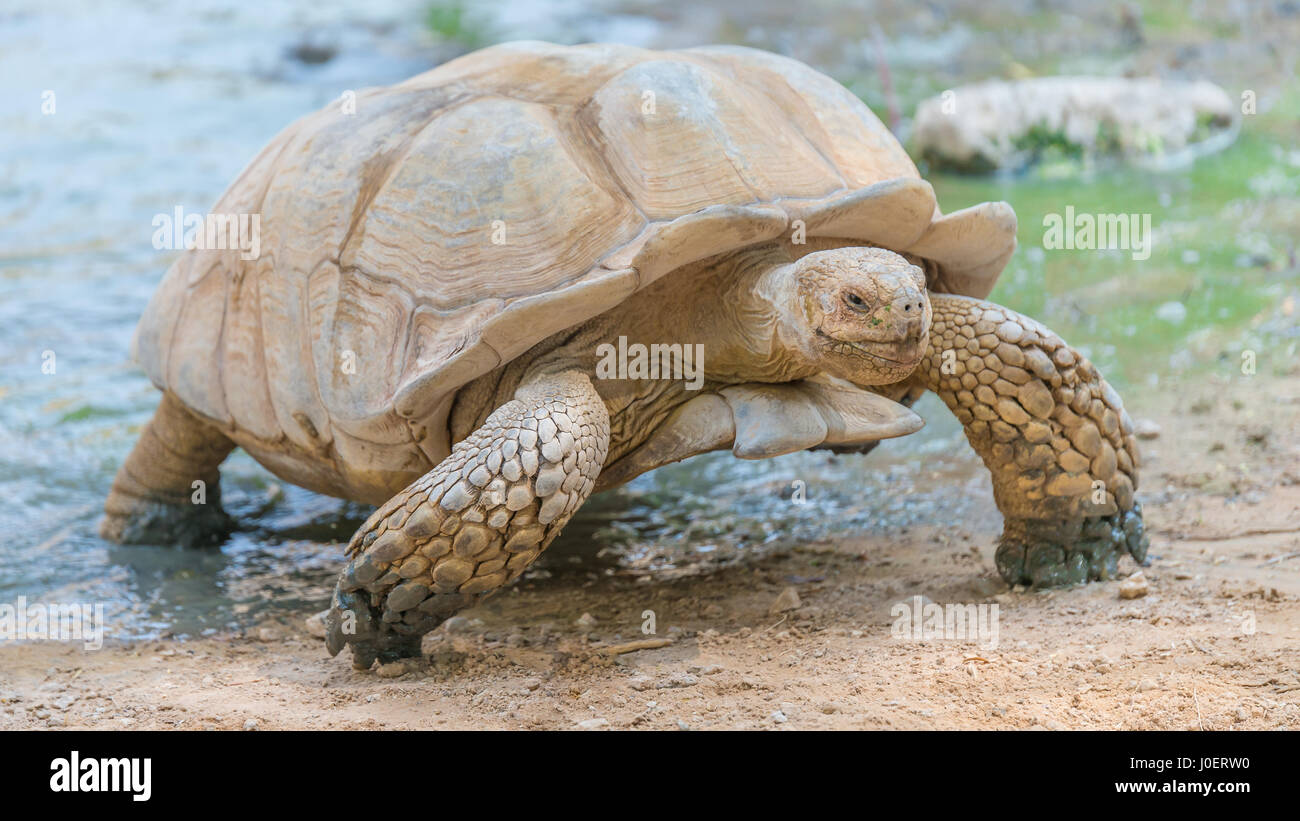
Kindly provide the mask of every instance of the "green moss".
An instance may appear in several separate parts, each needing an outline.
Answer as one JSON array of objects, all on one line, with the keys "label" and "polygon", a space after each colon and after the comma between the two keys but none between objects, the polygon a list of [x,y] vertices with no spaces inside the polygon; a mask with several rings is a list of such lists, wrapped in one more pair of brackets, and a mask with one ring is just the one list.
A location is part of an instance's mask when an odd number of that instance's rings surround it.
[{"label": "green moss", "polygon": [[1045,124],[1037,123],[1014,140],[1013,144],[1017,151],[1028,152],[1036,162],[1058,158],[1081,160],[1084,154],[1084,147],[1068,138],[1063,131],[1050,129]]},{"label": "green moss", "polygon": [[480,14],[472,10],[461,0],[438,0],[428,7],[425,18],[427,28],[442,40],[459,44],[467,49],[477,49],[493,41],[489,24]]}]

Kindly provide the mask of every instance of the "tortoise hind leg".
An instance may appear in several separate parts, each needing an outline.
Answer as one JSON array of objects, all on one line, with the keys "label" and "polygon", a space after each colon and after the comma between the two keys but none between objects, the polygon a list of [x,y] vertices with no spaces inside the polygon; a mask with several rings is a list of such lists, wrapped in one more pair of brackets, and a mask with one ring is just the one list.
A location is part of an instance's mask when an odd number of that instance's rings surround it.
[{"label": "tortoise hind leg", "polygon": [[1004,531],[996,556],[999,572],[1008,583],[1053,586],[1116,577],[1118,560],[1125,552],[1143,564],[1148,546],[1140,506],[1134,499],[1139,458],[1131,423],[1118,396],[1087,359],[1038,322],[997,305],[972,298],[932,293],[933,321],[929,351],[918,374],[928,389],[935,391],[962,422],[968,439],[992,473],[995,499],[1004,516]]},{"label": "tortoise hind leg", "polygon": [[171,394],[167,392],[114,479],[99,528],[100,536],[113,542],[194,545],[219,541],[231,528],[231,522],[220,505],[219,465],[236,445],[214,427],[193,415]]},{"label": "tortoise hind leg", "polygon": [[350,560],[341,572],[327,617],[327,647],[332,656],[350,644],[355,669],[366,670],[376,661],[418,653],[421,636],[458,611],[494,594],[521,573],[551,542],[590,493],[608,452],[610,425],[607,409],[585,374],[569,371],[533,379],[517,390],[515,398],[492,413],[482,426],[456,445],[447,458],[376,511],[356,533],[347,550]]}]

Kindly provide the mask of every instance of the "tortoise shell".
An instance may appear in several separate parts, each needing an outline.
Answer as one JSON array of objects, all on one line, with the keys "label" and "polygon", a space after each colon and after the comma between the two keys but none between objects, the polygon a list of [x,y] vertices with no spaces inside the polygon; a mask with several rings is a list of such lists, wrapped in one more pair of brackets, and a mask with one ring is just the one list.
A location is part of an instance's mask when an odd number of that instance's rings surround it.
[{"label": "tortoise shell", "polygon": [[239,250],[187,250],[165,276],[135,332],[134,354],[154,383],[221,428],[275,473],[323,493],[378,502],[436,464],[450,451],[446,417],[458,389],[554,334],[608,310],[648,284],[696,260],[803,231],[807,237],[881,246],[929,260],[932,289],[980,297],[987,295],[1015,247],[1015,215],[1006,203],[987,203],[944,216],[904,149],[866,105],[838,83],[794,60],[735,46],[661,52],[614,45],[561,46],[524,41],[478,51],[394,86],[357,92],[354,114],[335,103],[288,126],[255,158],[213,208],[215,214],[260,214],[260,256],[245,261]]}]

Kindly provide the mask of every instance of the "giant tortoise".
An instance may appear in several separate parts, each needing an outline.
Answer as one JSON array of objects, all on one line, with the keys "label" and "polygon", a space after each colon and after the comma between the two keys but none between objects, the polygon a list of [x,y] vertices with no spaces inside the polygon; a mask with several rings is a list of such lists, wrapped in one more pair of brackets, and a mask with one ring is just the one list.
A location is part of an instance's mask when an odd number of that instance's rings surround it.
[{"label": "giant tortoise", "polygon": [[[669,463],[724,447],[749,460],[814,448],[857,451],[922,427],[910,406],[926,389],[941,395],[990,471],[1005,525],[995,562],[1007,582],[1047,586],[1113,577],[1122,552],[1143,561],[1147,544],[1135,491],[1139,456],[1121,400],[1088,360],[1035,320],[984,300],[1015,248],[1016,216],[1006,203],[987,203],[945,215],[900,144],[863,103],[836,82],[793,60],[746,48],[714,47],[662,52],[612,45],[557,46],[526,41],[481,50],[392,87],[359,92],[353,109],[333,104],[290,125],[253,160],[213,209],[216,214],[260,214],[260,256],[246,260],[240,249],[186,251],[165,275],[136,332],[132,352],[164,397],[113,483],[100,532],[117,541],[192,543],[230,528],[220,505],[218,466],[237,445],[282,479],[325,494],[379,505],[350,542],[327,620],[330,652],[351,644],[355,666],[416,651],[422,633],[519,577],[590,495]],[[646,353],[663,368],[607,361],[630,350]]]}]

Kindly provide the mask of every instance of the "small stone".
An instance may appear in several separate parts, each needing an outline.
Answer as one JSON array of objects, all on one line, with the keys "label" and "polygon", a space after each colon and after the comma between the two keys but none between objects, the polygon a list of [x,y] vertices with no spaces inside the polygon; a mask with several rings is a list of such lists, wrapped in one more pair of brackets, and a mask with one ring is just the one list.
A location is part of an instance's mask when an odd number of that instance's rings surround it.
[{"label": "small stone", "polygon": [[656,683],[656,689],[675,689],[694,686],[698,684],[699,679],[690,673],[678,672]]},{"label": "small stone", "polygon": [[395,661],[380,665],[376,670],[376,674],[382,678],[396,678],[406,674],[408,670],[405,662],[399,661]]},{"label": "small stone", "polygon": [[784,724],[788,721],[786,714],[780,710],[777,710],[770,714],[770,720],[777,724]]},{"label": "small stone", "polygon": [[469,629],[470,621],[468,618],[461,616],[454,616],[443,622],[443,629],[445,633],[452,635],[465,632]]},{"label": "small stone", "polygon": [[1137,438],[1147,440],[1155,439],[1159,437],[1161,432],[1161,426],[1152,420],[1148,419],[1140,419],[1133,423],[1134,433]]},{"label": "small stone", "polygon": [[604,718],[593,718],[578,722],[578,726],[583,729],[596,729],[609,726],[609,721]]},{"label": "small stone", "polygon": [[585,612],[575,621],[576,626],[585,631],[589,631],[595,628],[597,623],[597,619],[589,613]]},{"label": "small stone", "polygon": [[797,591],[794,587],[786,587],[777,597],[773,602],[769,609],[769,613],[774,615],[780,613],[798,609],[802,603]]},{"label": "small stone", "polygon": [[256,731],[259,726],[258,722],[254,719],[249,719],[244,722],[243,727],[244,731]]},{"label": "small stone", "polygon": [[326,610],[318,613],[306,619],[305,626],[308,633],[314,637],[319,638],[325,638],[327,634],[327,628],[325,622],[325,618],[330,611]]},{"label": "small stone", "polygon": [[1145,597],[1149,592],[1149,584],[1142,571],[1138,571],[1122,582],[1119,587],[1119,596],[1123,599],[1134,599]]}]

